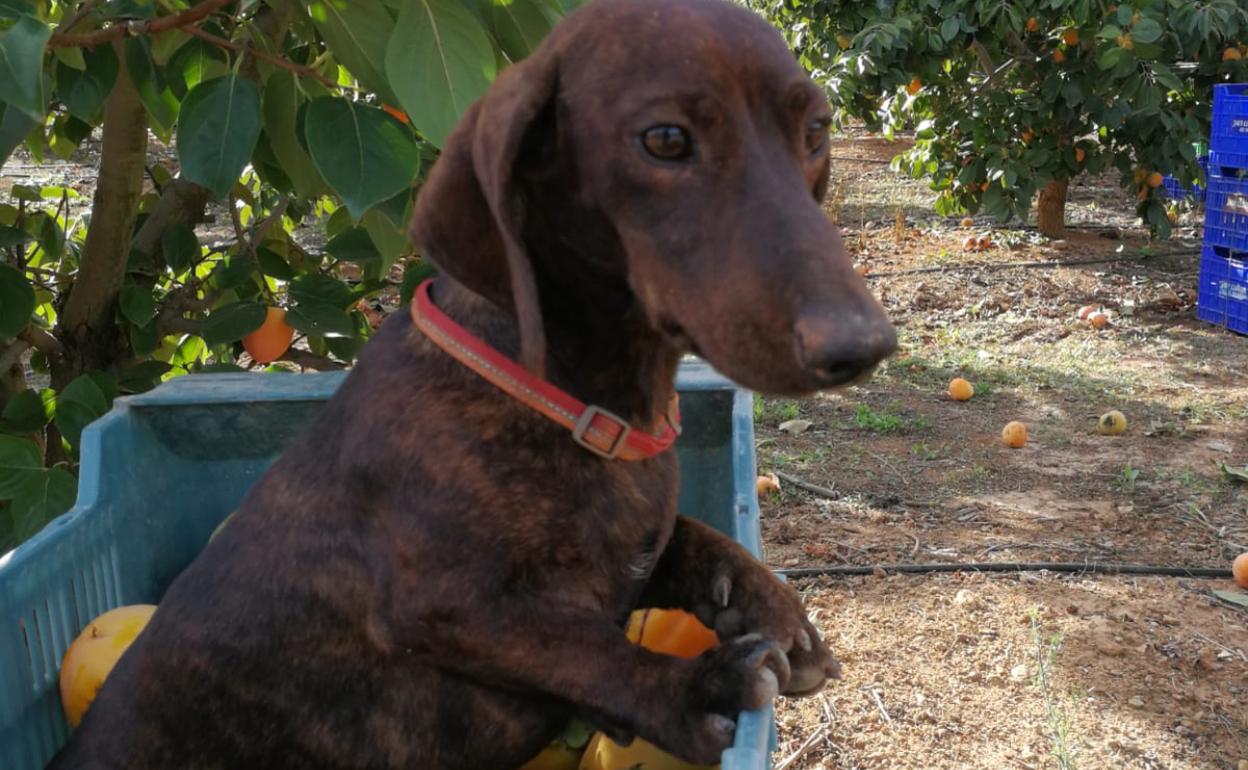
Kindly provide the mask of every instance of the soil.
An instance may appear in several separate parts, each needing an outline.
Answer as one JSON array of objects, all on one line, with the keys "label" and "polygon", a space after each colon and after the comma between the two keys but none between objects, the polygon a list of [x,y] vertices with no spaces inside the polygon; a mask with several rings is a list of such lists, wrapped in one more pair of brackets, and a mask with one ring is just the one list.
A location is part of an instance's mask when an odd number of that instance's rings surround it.
[{"label": "soil", "polygon": [[[852,131],[836,140],[829,213],[841,226],[851,252],[897,325],[902,349],[865,385],[800,401],[761,399],[755,405],[759,471],[780,473],[781,491],[761,501],[766,561],[775,568],[1001,561],[1117,562],[1226,568],[1248,545],[1248,488],[1219,467],[1248,465],[1248,339],[1195,319],[1201,211],[1177,210],[1175,238],[1152,243],[1133,217],[1133,203],[1112,178],[1080,178],[1071,184],[1067,237],[1049,241],[1030,227],[976,219],[971,227],[934,215],[926,185],[892,174],[885,162],[903,147]],[[779,702],[775,768],[1189,768],[1248,769],[1248,612],[1216,598],[1212,590],[1236,590],[1230,580],[1027,573],[906,575],[880,570],[870,577],[825,577],[794,581],[845,668],[845,678],[814,699]],[[1096,418],[1112,408],[1124,412],[1130,425],[1121,436],[1099,436]],[[1012,419],[1027,423],[1030,440],[1021,450],[1003,447],[999,431]],[[1099,331],[1075,317],[1083,304],[1107,309],[1112,323]],[[957,403],[944,392],[955,375],[976,384],[975,398]],[[963,251],[965,237],[987,235],[994,244],[985,251]]]}]

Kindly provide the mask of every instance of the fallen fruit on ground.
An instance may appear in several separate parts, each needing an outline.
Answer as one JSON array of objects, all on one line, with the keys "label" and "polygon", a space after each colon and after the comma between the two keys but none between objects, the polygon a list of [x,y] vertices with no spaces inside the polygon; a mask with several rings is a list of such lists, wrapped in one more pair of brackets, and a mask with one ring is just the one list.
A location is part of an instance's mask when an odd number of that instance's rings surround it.
[{"label": "fallen fruit on ground", "polygon": [[1101,310],[1090,314],[1087,318],[1088,323],[1097,329],[1106,327],[1109,323],[1109,316]]},{"label": "fallen fruit on ground", "polygon": [[971,217],[966,217],[961,220],[960,224],[964,228],[969,228],[974,226],[974,221]]},{"label": "fallen fruit on ground", "polygon": [[1011,421],[1004,426],[1001,435],[1003,443],[1007,446],[1013,448],[1021,448],[1026,444],[1027,438],[1027,429],[1025,424],[1019,421]]},{"label": "fallen fruit on ground", "polygon": [[1248,552],[1240,554],[1234,561],[1232,567],[1232,572],[1235,581],[1241,588],[1248,588]]},{"label": "fallen fruit on ground", "polygon": [[1077,312],[1077,317],[1082,321],[1087,321],[1088,318],[1092,313],[1097,312],[1096,306],[1087,305],[1089,306],[1082,306]]},{"label": "fallen fruit on ground", "polygon": [[758,476],[756,482],[756,490],[758,495],[762,496],[775,493],[779,493],[781,490],[779,479],[774,473],[766,473]]},{"label": "fallen fruit on ground", "polygon": [[1126,417],[1119,410],[1112,410],[1101,415],[1098,420],[1097,429],[1098,433],[1105,435],[1118,435],[1125,431],[1128,425]]},{"label": "fallen fruit on ground", "polygon": [[974,236],[969,236],[963,240],[962,248],[967,251],[974,251],[979,249],[979,240]]},{"label": "fallen fruit on ground", "polygon": [[951,398],[958,401],[965,401],[970,399],[974,394],[974,387],[970,382],[962,378],[953,378],[948,385],[948,392]]},{"label": "fallen fruit on ground", "polygon": [[130,605],[113,609],[92,620],[71,644],[62,661],[60,672],[60,689],[63,709],[67,720],[72,728],[78,725],[107,677],[122,655],[147,624],[156,610],[155,605]]},{"label": "fallen fruit on ground", "polygon": [[977,245],[980,250],[985,250],[992,247],[993,243],[990,235],[984,234],[979,237],[978,240]]},{"label": "fallen fruit on ground", "polygon": [[242,342],[244,348],[254,361],[260,364],[267,364],[277,359],[287,351],[294,337],[294,329],[285,322],[286,310],[269,306],[264,323],[257,329],[243,338]]}]

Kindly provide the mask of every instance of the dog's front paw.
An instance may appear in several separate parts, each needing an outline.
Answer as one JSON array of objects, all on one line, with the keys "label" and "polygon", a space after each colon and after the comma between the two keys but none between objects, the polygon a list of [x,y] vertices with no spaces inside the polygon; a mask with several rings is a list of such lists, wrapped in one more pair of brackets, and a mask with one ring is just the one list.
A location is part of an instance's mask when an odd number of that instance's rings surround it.
[{"label": "dog's front paw", "polygon": [[764,568],[760,566],[736,572],[721,571],[715,578],[710,590],[711,601],[697,608],[697,614],[702,621],[715,629],[721,639],[748,634],[756,634],[774,640],[786,656],[791,672],[787,685],[782,683],[779,691],[786,696],[806,696],[820,691],[829,678],[840,679],[840,666],[817,630],[808,618],[800,598],[792,587],[782,582]]},{"label": "dog's front paw", "polygon": [[758,635],[749,635],[721,643],[690,662],[683,697],[677,697],[678,716],[659,727],[660,733],[654,742],[671,753],[695,764],[715,764],[733,743],[736,725],[735,718],[741,711],[758,709],[771,702],[789,681],[789,664],[780,647],[773,641]]}]

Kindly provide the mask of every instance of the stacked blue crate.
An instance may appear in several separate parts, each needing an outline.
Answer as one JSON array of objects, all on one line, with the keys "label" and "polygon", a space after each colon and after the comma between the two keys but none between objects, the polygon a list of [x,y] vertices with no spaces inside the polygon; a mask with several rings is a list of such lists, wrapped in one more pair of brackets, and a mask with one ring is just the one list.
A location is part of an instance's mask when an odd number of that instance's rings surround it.
[{"label": "stacked blue crate", "polygon": [[[1163,189],[1167,198],[1173,201],[1180,201],[1186,199],[1191,199],[1199,203],[1204,203],[1206,195],[1205,187],[1197,180],[1189,187],[1182,184],[1179,179],[1171,175],[1165,175],[1163,179]],[[1207,156],[1199,156],[1196,161],[1203,173],[1207,176],[1209,167]],[[1244,157],[1248,160],[1248,156]]]},{"label": "stacked blue crate", "polygon": [[1207,172],[1206,211],[1204,242],[1202,251],[1198,300],[1198,318],[1248,335],[1248,84],[1215,85],[1213,116]]}]

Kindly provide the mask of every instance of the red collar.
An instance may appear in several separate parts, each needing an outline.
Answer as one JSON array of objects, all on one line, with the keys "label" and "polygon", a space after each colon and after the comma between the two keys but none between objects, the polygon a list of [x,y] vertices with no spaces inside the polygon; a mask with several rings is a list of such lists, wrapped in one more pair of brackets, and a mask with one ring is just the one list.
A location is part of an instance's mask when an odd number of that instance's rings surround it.
[{"label": "red collar", "polygon": [[533,375],[460,326],[435,306],[430,295],[432,279],[428,279],[416,288],[410,307],[413,322],[432,342],[470,369],[517,400],[571,431],[573,440],[595,454],[608,459],[641,460],[656,456],[669,448],[680,433],[679,408],[674,394],[661,428],[653,433],[634,429],[627,421],[598,406],[585,404],[546,381]]}]

